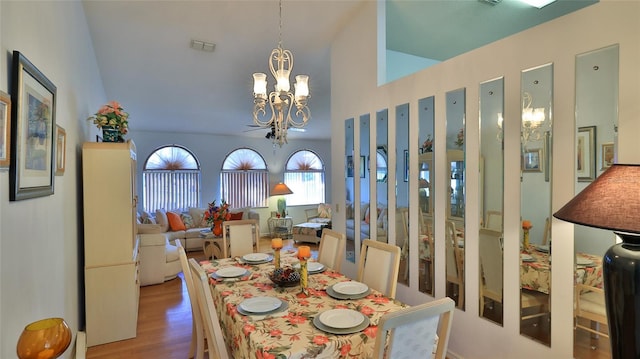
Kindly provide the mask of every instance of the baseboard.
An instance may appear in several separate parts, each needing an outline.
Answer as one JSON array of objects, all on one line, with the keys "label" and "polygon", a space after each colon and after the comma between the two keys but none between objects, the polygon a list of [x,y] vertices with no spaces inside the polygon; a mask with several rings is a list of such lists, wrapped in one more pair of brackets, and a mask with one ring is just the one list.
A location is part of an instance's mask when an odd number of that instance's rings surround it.
[{"label": "baseboard", "polygon": [[85,359],[86,357],[86,333],[84,332],[80,332],[80,330],[77,334],[76,338],[75,359]]},{"label": "baseboard", "polygon": [[446,354],[447,359],[464,359],[463,357],[456,353],[451,351],[452,350],[447,350],[447,356]]}]

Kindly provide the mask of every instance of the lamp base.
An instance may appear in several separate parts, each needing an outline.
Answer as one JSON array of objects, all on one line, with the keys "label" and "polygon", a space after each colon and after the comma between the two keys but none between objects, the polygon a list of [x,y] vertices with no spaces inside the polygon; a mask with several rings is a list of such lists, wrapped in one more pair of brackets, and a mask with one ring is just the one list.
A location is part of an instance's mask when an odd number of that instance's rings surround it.
[{"label": "lamp base", "polygon": [[605,297],[612,354],[612,358],[616,359],[629,358],[640,358],[640,236],[623,233],[615,233],[622,238],[623,242],[612,246],[605,254],[603,264],[603,274]]},{"label": "lamp base", "polygon": [[286,217],[286,199],[283,197],[277,199],[277,208],[278,212],[282,217]]}]

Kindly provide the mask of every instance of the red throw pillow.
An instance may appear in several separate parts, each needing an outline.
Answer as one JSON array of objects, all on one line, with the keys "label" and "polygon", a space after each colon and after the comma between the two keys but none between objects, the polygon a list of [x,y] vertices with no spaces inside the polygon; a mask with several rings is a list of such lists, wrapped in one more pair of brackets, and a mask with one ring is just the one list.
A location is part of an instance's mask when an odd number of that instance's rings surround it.
[{"label": "red throw pillow", "polygon": [[179,215],[175,213],[171,212],[166,212],[170,228],[173,231],[186,230],[186,227]]},{"label": "red throw pillow", "polygon": [[243,212],[238,212],[234,213],[230,213],[230,220],[242,220],[243,216]]}]

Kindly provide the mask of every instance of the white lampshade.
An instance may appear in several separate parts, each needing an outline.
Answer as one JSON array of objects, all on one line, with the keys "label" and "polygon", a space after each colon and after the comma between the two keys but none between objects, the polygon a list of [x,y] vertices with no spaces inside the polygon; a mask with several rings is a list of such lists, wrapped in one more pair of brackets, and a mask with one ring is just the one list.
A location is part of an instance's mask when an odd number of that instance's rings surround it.
[{"label": "white lampshade", "polygon": [[282,70],[278,70],[276,74],[277,82],[275,86],[275,88],[276,92],[280,92],[282,91],[287,92],[290,90],[290,86],[289,77],[290,71],[283,69]]},{"label": "white lampshade", "polygon": [[295,92],[295,98],[297,99],[304,98],[308,97],[309,93],[309,88],[308,84],[309,76],[307,75],[297,75],[296,77]]},{"label": "white lampshade", "polygon": [[267,85],[266,74],[262,73],[255,73],[253,74],[254,82],[254,96],[257,97],[266,98],[267,89]]}]

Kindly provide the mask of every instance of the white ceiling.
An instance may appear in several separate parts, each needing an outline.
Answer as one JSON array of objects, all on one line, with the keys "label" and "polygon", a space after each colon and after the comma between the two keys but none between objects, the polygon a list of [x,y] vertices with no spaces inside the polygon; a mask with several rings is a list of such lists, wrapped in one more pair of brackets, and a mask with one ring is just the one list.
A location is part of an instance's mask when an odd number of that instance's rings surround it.
[{"label": "white ceiling", "polygon": [[[278,43],[279,4],[274,0],[203,0],[197,1],[177,0],[171,1],[149,0],[127,1],[103,0],[83,0],[84,8],[104,86],[108,100],[118,100],[130,114],[130,125],[133,130],[238,135],[264,138],[268,130],[252,128],[252,72],[267,72],[270,86],[274,83],[268,68],[268,56]],[[330,139],[330,45],[334,37],[367,0],[285,0],[283,4],[283,47],[294,52],[294,65],[292,76],[309,73],[311,97],[309,104],[312,114],[305,133],[290,132],[289,139]],[[397,5],[388,9],[390,15],[403,17],[404,26],[394,25],[388,35],[388,48],[438,59],[438,54],[421,52],[422,42],[413,41],[413,46],[407,44],[406,39],[418,34],[437,34],[431,38],[444,38],[445,33],[458,34],[453,39],[472,38],[474,22],[485,23],[477,9],[498,7],[471,0],[457,1],[432,0],[418,1],[392,0]],[[442,10],[448,15],[438,15],[449,25],[425,30],[425,11],[432,17]],[[189,47],[192,38],[217,44],[214,52],[195,51]],[[457,26],[447,16],[461,18],[465,25]],[[465,46],[477,47],[473,42],[464,40]],[[442,4],[455,5],[455,13]],[[463,16],[465,3],[471,16]],[[444,50],[449,48],[441,43],[433,45]]]}]

